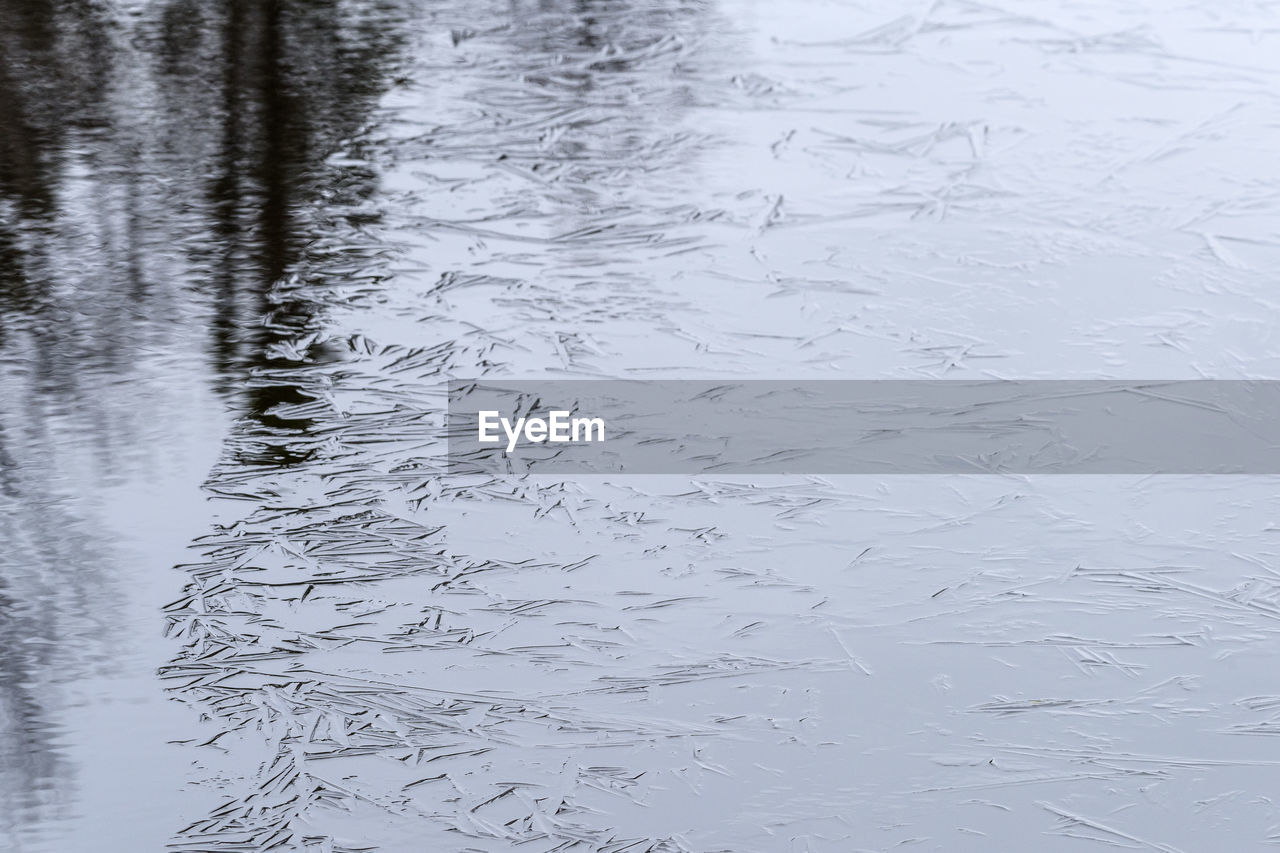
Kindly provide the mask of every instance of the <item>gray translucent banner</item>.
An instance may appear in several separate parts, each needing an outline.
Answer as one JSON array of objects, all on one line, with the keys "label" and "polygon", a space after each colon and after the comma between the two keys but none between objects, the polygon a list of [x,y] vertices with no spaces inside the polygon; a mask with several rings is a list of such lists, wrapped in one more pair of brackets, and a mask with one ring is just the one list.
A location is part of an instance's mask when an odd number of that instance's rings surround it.
[{"label": "gray translucent banner", "polygon": [[958,381],[911,380],[741,381],[660,380],[502,381],[452,381],[449,391],[449,470],[454,473],[809,474],[1007,473],[1076,474],[1280,474],[1280,381],[1242,380],[1138,381],[1100,380]]}]

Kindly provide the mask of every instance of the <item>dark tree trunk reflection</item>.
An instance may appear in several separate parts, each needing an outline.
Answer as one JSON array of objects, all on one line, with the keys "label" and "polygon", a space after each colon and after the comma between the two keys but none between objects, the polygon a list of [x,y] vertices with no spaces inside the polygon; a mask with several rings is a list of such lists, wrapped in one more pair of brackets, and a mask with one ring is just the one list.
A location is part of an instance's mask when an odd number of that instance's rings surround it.
[{"label": "dark tree trunk reflection", "polygon": [[[54,809],[67,775],[51,732],[59,678],[73,678],[86,653],[68,637],[110,639],[110,621],[91,629],[120,584],[104,543],[111,538],[81,497],[93,485],[67,478],[87,453],[96,477],[143,477],[179,449],[164,424],[200,413],[176,411],[165,401],[196,385],[210,389],[261,438],[244,462],[284,466],[300,460],[288,440],[310,424],[272,411],[305,400],[284,374],[303,357],[312,362],[336,357],[317,348],[289,358],[277,347],[317,324],[317,301],[306,294],[327,284],[326,258],[307,260],[345,227],[344,210],[371,197],[377,176],[363,167],[330,167],[327,160],[360,133],[391,77],[409,11],[396,3],[291,0],[169,0],[132,12],[94,1],[0,0],[0,518],[0,785],[7,815],[0,818],[0,848],[19,833],[26,812]],[[86,609],[48,591],[70,578],[95,601]]]}]

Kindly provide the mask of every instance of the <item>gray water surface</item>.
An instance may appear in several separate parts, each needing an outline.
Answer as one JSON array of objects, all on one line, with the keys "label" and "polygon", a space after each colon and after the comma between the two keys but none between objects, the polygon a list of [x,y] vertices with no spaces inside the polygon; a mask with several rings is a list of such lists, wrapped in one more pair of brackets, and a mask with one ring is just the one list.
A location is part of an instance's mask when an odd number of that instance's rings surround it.
[{"label": "gray water surface", "polygon": [[1274,273],[1280,258],[1280,10],[1267,4],[734,2],[382,2],[0,2],[0,712],[0,848],[27,851],[755,851],[1264,850],[1280,839],[1278,484],[1265,476],[503,476],[448,473],[445,421],[448,379],[1272,379],[1280,376]]}]

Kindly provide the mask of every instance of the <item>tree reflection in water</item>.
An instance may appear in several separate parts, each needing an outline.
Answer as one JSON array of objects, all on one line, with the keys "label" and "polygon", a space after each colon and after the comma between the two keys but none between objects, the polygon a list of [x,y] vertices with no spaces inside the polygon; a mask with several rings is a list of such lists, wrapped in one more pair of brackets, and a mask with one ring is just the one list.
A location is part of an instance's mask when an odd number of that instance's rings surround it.
[{"label": "tree reflection in water", "polygon": [[351,240],[347,211],[367,207],[378,177],[367,165],[331,166],[330,155],[355,145],[398,61],[406,12],[400,4],[310,0],[230,0],[214,4],[177,0],[127,8],[84,0],[0,0],[0,309],[0,788],[8,806],[0,820],[0,839],[18,848],[24,828],[57,816],[74,773],[59,749],[56,719],[66,681],[111,663],[103,654],[114,636],[158,633],[160,625],[120,626],[111,617],[112,603],[127,595],[132,567],[114,562],[109,530],[88,497],[104,480],[150,482],[150,475],[184,447],[184,422],[200,417],[206,389],[259,437],[242,462],[290,465],[289,435],[308,429],[308,420],[277,416],[276,406],[303,400],[284,375],[291,364],[339,357],[315,348],[302,354],[278,346],[316,324],[318,302],[307,295],[363,250]]}]

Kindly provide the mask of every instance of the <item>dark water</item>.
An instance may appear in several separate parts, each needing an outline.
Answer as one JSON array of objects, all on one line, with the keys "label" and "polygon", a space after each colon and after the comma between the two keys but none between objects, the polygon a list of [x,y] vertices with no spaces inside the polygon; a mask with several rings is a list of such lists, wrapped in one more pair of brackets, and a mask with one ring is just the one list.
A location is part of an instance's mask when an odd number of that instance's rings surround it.
[{"label": "dark water", "polygon": [[[129,778],[164,741],[104,756],[97,745],[149,725],[161,693],[151,689],[161,628],[157,607],[181,589],[166,573],[207,517],[198,491],[234,419],[241,433],[304,429],[306,421],[283,423],[269,411],[298,397],[284,384],[246,382],[250,375],[293,362],[286,346],[315,326],[325,275],[365,261],[366,251],[337,243],[361,222],[359,208],[378,186],[370,167],[329,165],[335,150],[359,151],[359,136],[402,60],[408,10],[394,5],[272,2],[113,4],[24,2],[0,6],[0,102],[6,119],[0,149],[0,517],[0,681],[4,688],[0,740],[7,843],[68,850],[50,829],[82,812],[115,828],[107,837],[124,843],[131,821],[96,804]],[[177,828],[167,808],[150,818],[145,846]],[[254,462],[278,464],[295,461],[272,440],[254,449]],[[282,280],[307,263],[308,292],[291,296]],[[106,777],[86,792],[78,782],[85,761],[98,763]],[[103,703],[125,710],[82,721],[73,707]],[[170,797],[182,783],[175,774],[158,786],[142,780],[141,791]]]},{"label": "dark water", "polygon": [[1275,653],[1280,594],[1272,478],[616,477],[588,481],[447,476],[443,469],[443,381],[452,377],[1085,378],[1275,377],[1274,289],[1280,17],[1270,6],[1193,4],[1165,10],[1063,1],[1025,10],[950,0],[907,10],[891,3],[617,2],[0,2],[0,705],[0,848],[29,851],[451,850],[768,851],[1087,849],[1263,849],[1278,836]]}]

